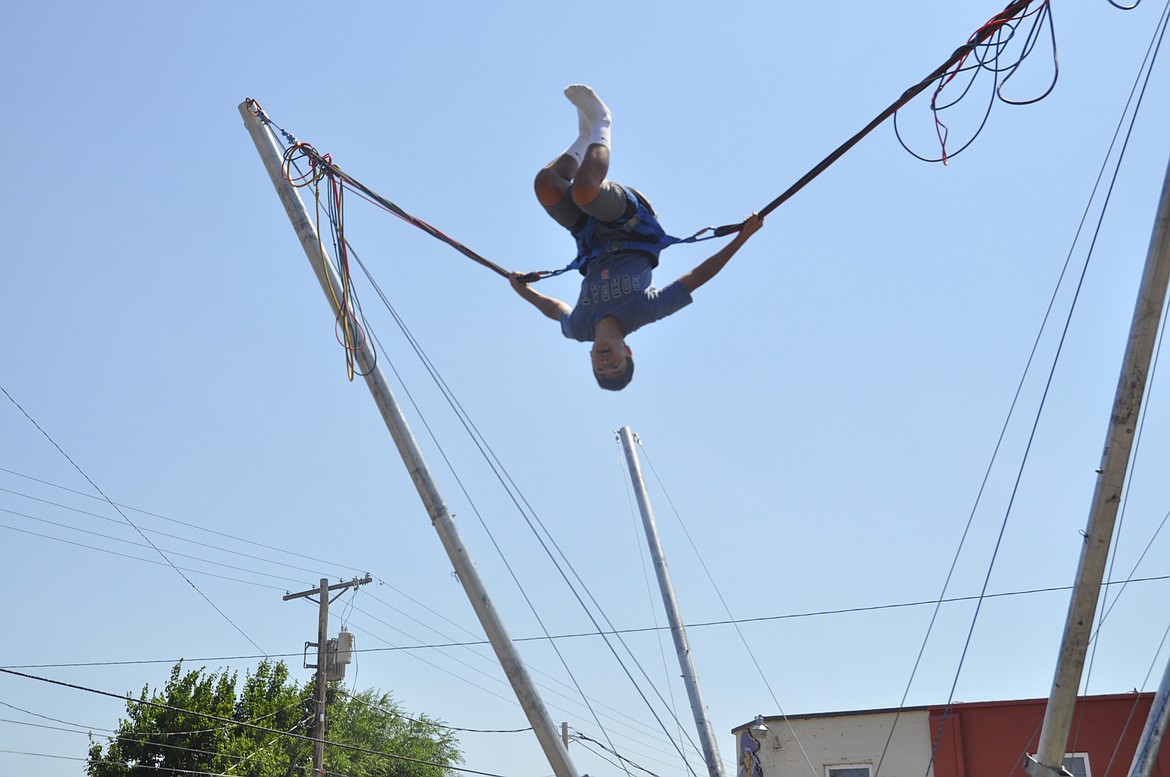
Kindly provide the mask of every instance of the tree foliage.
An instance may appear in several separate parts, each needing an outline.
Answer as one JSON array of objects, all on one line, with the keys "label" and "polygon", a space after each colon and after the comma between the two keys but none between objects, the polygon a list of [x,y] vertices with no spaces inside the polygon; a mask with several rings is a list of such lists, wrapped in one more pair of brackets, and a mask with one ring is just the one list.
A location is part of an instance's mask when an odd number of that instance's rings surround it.
[{"label": "tree foliage", "polygon": [[[297,685],[283,663],[263,662],[237,686],[237,672],[209,672],[204,668],[183,672],[181,661],[173,667],[168,681],[161,691],[144,687],[138,699],[128,698],[125,716],[105,745],[91,740],[86,770],[89,777],[140,777],[164,775],[229,775],[233,777],[310,777],[312,770],[313,684]],[[462,762],[462,755],[450,730],[423,716],[408,719],[387,693],[371,690],[350,694],[334,683],[328,691],[325,770],[348,777],[445,777],[452,773],[449,767]]]}]

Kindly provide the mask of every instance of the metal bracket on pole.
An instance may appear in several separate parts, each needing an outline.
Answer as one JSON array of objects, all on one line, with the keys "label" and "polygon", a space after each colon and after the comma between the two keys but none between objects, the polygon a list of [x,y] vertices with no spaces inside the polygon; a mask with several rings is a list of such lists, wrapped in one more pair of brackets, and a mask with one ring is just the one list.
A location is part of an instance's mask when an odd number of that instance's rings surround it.
[{"label": "metal bracket on pole", "polygon": [[1036,757],[1032,755],[1027,755],[1024,765],[1025,771],[1032,777],[1074,777],[1063,766],[1055,767],[1045,765],[1036,760]]}]

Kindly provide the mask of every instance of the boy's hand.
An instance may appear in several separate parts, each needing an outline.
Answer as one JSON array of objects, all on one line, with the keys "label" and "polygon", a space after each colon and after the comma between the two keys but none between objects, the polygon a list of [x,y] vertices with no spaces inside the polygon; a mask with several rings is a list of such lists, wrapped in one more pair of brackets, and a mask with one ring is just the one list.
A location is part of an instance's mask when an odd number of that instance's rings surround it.
[{"label": "boy's hand", "polygon": [[511,285],[516,292],[522,294],[527,288],[527,284],[524,280],[526,274],[516,271],[509,272],[508,278]]},{"label": "boy's hand", "polygon": [[739,233],[744,241],[750,237],[763,226],[764,218],[754,211],[743,223]]},{"label": "boy's hand", "polygon": [[562,314],[571,313],[571,308],[564,302],[542,294],[529,287],[525,280],[528,276],[523,273],[513,271],[508,274],[509,281],[513,289],[524,299],[533,305],[544,315],[553,320],[559,321]]},{"label": "boy's hand", "polygon": [[720,272],[732,257],[763,224],[763,220],[758,213],[752,213],[743,223],[733,239],[716,253],[684,275],[680,277],[679,281],[689,292],[693,292]]}]

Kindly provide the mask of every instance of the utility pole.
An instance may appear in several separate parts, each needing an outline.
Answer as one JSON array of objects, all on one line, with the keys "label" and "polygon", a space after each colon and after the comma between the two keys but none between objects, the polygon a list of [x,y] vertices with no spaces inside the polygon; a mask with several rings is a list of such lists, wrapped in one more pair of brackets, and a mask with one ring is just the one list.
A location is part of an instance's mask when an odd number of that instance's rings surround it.
[{"label": "utility pole", "polygon": [[1024,768],[1034,777],[1060,777],[1067,774],[1062,765],[1074,714],[1076,701],[1129,462],[1151,362],[1170,279],[1170,170],[1168,166],[1137,298],[1092,503],[1054,677],[1035,756],[1029,756]]},{"label": "utility pole", "polygon": [[1153,701],[1129,771],[1129,777],[1152,777],[1154,767],[1157,757],[1170,724],[1170,661],[1168,661],[1159,689]]},{"label": "utility pole", "polygon": [[688,694],[700,741],[710,777],[724,777],[722,765],[695,668],[658,532],[652,508],[647,493],[638,456],[634,448],[635,436],[628,426],[620,429],[618,433],[626,459],[632,484],[642,518],[649,549],[654,565],[676,649],[684,683]]},{"label": "utility pole", "polygon": [[331,598],[335,599],[348,589],[372,582],[372,576],[368,573],[362,578],[330,585],[327,578],[320,578],[320,587],[297,593],[290,593],[283,596],[284,601],[300,598],[307,598],[313,602],[312,596],[316,595],[319,608],[317,646],[317,663],[315,667],[315,709],[313,775],[317,777],[324,774],[324,764],[325,721],[327,688],[327,673],[328,611],[331,600],[330,592],[339,591]]}]

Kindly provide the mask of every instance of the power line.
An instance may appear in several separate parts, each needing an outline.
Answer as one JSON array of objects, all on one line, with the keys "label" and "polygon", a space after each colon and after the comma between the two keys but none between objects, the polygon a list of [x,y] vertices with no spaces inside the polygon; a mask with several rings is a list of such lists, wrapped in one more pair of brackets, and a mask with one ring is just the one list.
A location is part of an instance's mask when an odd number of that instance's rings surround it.
[{"label": "power line", "polygon": [[[594,706],[607,712],[597,713],[620,724],[613,736],[619,738],[624,737],[658,753],[677,757],[677,748],[665,751],[656,745],[657,740],[651,742],[635,737],[632,732],[653,736],[661,733],[660,729],[645,726],[642,722],[593,698]],[[458,675],[439,664],[415,653],[412,657],[439,671],[453,677],[508,704],[518,705],[513,693],[502,694],[482,684]],[[588,709],[576,694],[569,694],[545,684],[537,684],[540,689],[558,697],[566,704],[575,704]],[[494,659],[472,650],[489,645],[485,640],[474,643],[447,642],[451,647],[459,647],[470,651],[476,656],[497,665]],[[495,674],[491,674],[449,654],[448,658],[506,688],[507,684]],[[572,715],[582,714],[577,710],[554,704],[546,695],[545,701],[547,707]],[[576,689],[533,667],[529,667],[531,671],[538,673],[570,692]],[[390,628],[395,627],[360,609],[355,609]],[[385,642],[389,642],[384,638],[363,629],[367,635]],[[435,649],[420,643],[409,650]],[[646,755],[661,763],[667,763],[654,755]]]},{"label": "power line", "polygon": [[16,400],[7,390],[0,386],[0,390],[9,400],[45,438],[61,454],[107,503],[111,505],[123,518],[163,559],[188,585],[243,637],[258,650],[264,650],[216,604],[177,566],[165,555],[122,510],[118,508],[108,496],[48,433]]},{"label": "power line", "polygon": [[[190,775],[192,777],[234,777],[236,776],[221,772],[194,771],[186,768],[151,766],[153,771]],[[88,758],[84,757],[4,749],[0,749],[0,753],[12,755],[18,755],[65,760],[88,762]],[[97,762],[105,765],[116,766],[125,766],[119,762],[103,760]]]},{"label": "power line", "polygon": [[[0,528],[6,529],[54,541],[145,563],[163,566],[169,566],[184,572],[192,573],[275,590],[285,590],[278,587],[256,582],[200,570],[183,567],[178,567],[167,561],[149,559],[91,545],[15,527],[0,523]],[[257,649],[262,650],[258,645],[252,643]]]},{"label": "power line", "polygon": [[[114,502],[115,507],[183,526],[257,547],[300,558],[329,566],[345,568],[352,572],[361,570],[338,563],[259,542],[209,528],[202,525],[185,521],[154,512],[120,503]],[[106,501],[87,493],[12,470],[0,467],[1,472],[93,500]],[[9,491],[22,496],[27,495]]]},{"label": "power line", "polygon": [[[426,609],[433,614],[446,620],[453,625],[471,634],[471,632],[455,623],[441,614],[412,598],[392,586],[390,586],[392,590],[401,595],[405,597],[412,602]],[[82,512],[88,515],[94,515],[105,520],[114,520],[103,516],[98,516],[92,513],[89,513],[85,511],[80,511],[75,508],[70,508],[66,506],[60,505],[56,503],[49,502],[46,500],[41,500],[36,497],[32,497],[25,494],[21,494],[18,492],[14,492],[9,489],[0,489],[9,493],[12,493],[32,499],[57,506],[59,506],[78,512]],[[392,607],[395,611],[408,617],[427,628],[432,628],[412,617],[407,615],[397,608],[393,607],[376,596],[373,596],[374,600]],[[86,533],[95,534],[99,536],[117,540],[118,541],[124,542],[126,541],[119,538],[110,538],[109,536],[94,532],[90,532],[87,530],[76,529]],[[46,536],[36,533],[32,533],[36,536],[38,536],[59,541],[63,541],[69,544],[74,544],[60,538]],[[33,516],[24,516],[30,518],[34,520],[37,520],[60,526],[62,524],[57,524],[56,522],[48,521],[44,519],[40,519]],[[385,625],[389,626],[391,624],[388,624],[383,621],[381,621],[371,614],[364,611],[359,608],[358,611],[369,616],[374,618]],[[105,552],[111,552],[104,549],[82,544],[81,546],[89,549],[98,550]],[[137,560],[150,561],[149,559],[142,559],[137,557],[131,556],[124,556],[130,558]],[[440,669],[440,671],[447,671],[435,664],[431,664],[437,669]],[[250,582],[248,581],[242,581],[235,578],[226,578],[242,582]],[[102,662],[108,664],[116,664],[122,662]],[[162,534],[165,536],[175,536],[173,535],[169,535],[163,532],[159,532],[157,533]],[[11,527],[3,527],[6,528],[10,528],[14,530],[21,531],[25,531]],[[279,654],[282,656],[291,656],[295,654]],[[511,697],[499,697],[506,701]],[[200,545],[207,546],[207,543],[194,543]],[[386,584],[384,580],[379,580],[380,583]],[[469,666],[467,664],[468,668],[474,668]],[[219,563],[217,562],[208,562],[211,563]],[[1,523],[0,527],[4,526]],[[26,476],[20,475],[23,477],[28,477]],[[16,513],[19,515],[24,515],[22,514]],[[229,552],[235,552],[233,551],[226,551]],[[159,563],[157,562],[150,562],[153,563]],[[45,482],[44,480],[39,482]],[[14,512],[13,510],[8,512]],[[66,528],[72,528],[71,526]],[[246,553],[241,555],[247,555]],[[278,561],[273,563],[279,563]],[[204,574],[210,574],[209,572]],[[422,642],[420,639],[420,645]],[[578,693],[580,690],[578,687]],[[222,576],[217,576],[218,577],[224,577]]]},{"label": "power line", "polygon": [[652,777],[659,777],[655,773],[637,764],[613,750],[612,750],[605,745],[582,734],[576,733],[573,738],[583,744],[593,743],[621,761],[623,764],[627,764],[644,772]]},{"label": "power line", "polygon": [[[949,597],[939,600],[922,600],[845,608],[827,609],[775,615],[693,622],[685,625],[687,629],[693,629],[752,623],[762,623],[786,620],[866,613],[935,605],[940,601],[944,604],[962,603],[983,599],[1008,598],[1071,591],[1072,585],[1063,585],[984,594]],[[0,669],[32,669],[119,666],[168,663],[184,660],[190,663],[245,660],[252,660],[275,657],[294,657],[302,654],[294,653],[259,655],[238,655],[181,659],[149,659],[135,660],[3,665]],[[489,645],[486,639],[376,648],[354,648],[354,653],[406,652]],[[568,632],[550,636],[515,637],[514,642],[532,642],[550,639],[573,639],[599,636],[594,632]],[[1104,582],[1105,587],[1111,586],[1170,581],[1170,574]],[[665,625],[614,630],[612,633],[633,634],[666,630]]]},{"label": "power line", "polygon": [[[154,529],[142,529],[147,533],[160,536],[256,561],[288,568],[307,573],[313,573],[313,570],[287,563],[265,558],[248,553],[209,543]],[[117,519],[56,502],[0,487],[0,492],[6,493],[53,507],[116,524],[123,525]],[[121,541],[119,538],[80,528],[69,524],[59,523],[24,513],[0,508],[4,512],[72,530]]]},{"label": "power line", "polygon": [[[635,438],[638,445],[642,450],[649,466],[665,496],[678,524],[682,529],[706,576],[729,619],[733,617],[729,606],[683,520],[681,515],[657,471],[640,438]],[[785,711],[741,629],[738,623],[734,623],[735,630],[765,687],[772,698],[794,741],[799,749],[813,776],[817,777],[817,771],[807,753]]]},{"label": "power line", "polygon": [[[140,548],[149,547],[159,550],[154,544],[137,543],[127,539],[42,518],[0,507],[0,512],[6,513],[60,528]],[[206,564],[238,571],[247,572],[258,576],[272,578],[288,582],[299,582],[297,579],[237,566],[169,549],[164,551],[172,556],[201,562]],[[93,547],[98,551],[102,548]]]},{"label": "power line", "polygon": [[[159,742],[151,738],[143,738],[125,735],[118,735],[117,740],[156,747],[162,749],[202,755],[220,756],[233,760],[238,764],[248,760],[271,745],[275,740],[247,755],[241,756],[228,753]],[[0,718],[0,722],[76,734],[87,734],[97,731],[119,734],[117,730],[98,727],[71,728]],[[160,732],[151,736],[172,736],[226,729],[231,726],[221,726],[216,728],[184,732]],[[294,725],[287,733],[304,726],[312,717],[307,717]]]}]

